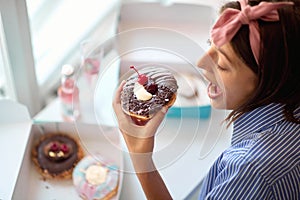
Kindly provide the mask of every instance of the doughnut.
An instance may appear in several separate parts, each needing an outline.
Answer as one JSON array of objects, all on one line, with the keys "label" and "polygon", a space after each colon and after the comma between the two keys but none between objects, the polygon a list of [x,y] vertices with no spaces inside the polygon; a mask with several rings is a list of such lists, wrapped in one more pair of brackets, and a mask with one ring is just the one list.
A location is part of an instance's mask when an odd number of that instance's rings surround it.
[{"label": "doughnut", "polygon": [[75,187],[76,191],[82,199],[89,200],[108,200],[112,198],[116,195],[118,191],[119,181],[119,167],[112,162],[106,159],[99,155],[93,157],[89,155],[83,158],[78,164],[75,168],[72,174],[73,183]]},{"label": "doughnut", "polygon": [[138,71],[136,70],[134,66],[129,67],[135,70],[137,73],[132,74],[126,81],[121,93],[121,102],[122,108],[125,113],[130,116],[134,123],[141,126],[145,125],[155,114],[165,106],[170,107],[175,103],[176,97],[178,87],[177,82],[173,75],[170,71],[165,68],[159,67],[146,67]]},{"label": "doughnut", "polygon": [[75,166],[83,156],[84,153],[76,139],[67,134],[61,133],[49,133],[40,137],[38,141],[34,146],[32,150],[32,159],[39,172],[43,177],[47,179],[70,179],[72,176],[72,172]]}]

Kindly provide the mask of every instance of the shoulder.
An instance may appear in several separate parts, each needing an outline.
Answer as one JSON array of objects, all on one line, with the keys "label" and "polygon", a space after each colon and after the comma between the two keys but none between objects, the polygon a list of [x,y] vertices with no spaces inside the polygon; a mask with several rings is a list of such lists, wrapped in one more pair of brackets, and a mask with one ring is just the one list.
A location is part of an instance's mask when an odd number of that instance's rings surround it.
[{"label": "shoulder", "polygon": [[205,199],[272,199],[300,199],[300,178],[299,174],[300,170],[300,165],[294,166],[287,172],[282,175],[278,174],[278,178],[274,179],[275,181],[271,182],[268,178],[261,174],[260,167],[257,167],[256,163],[250,163],[244,162],[239,164],[237,168],[224,168],[216,177],[210,189],[205,188],[206,190],[205,197]]},{"label": "shoulder", "polygon": [[278,121],[267,126],[260,125],[264,128],[253,128],[245,132],[240,139],[225,151],[222,154],[215,163],[211,170],[206,182],[206,187],[203,193],[212,199],[268,199],[272,197],[281,197],[282,193],[293,199],[298,199],[293,197],[294,193],[300,194],[300,126],[286,121]]},{"label": "shoulder", "polygon": [[[245,189],[254,185],[259,186],[259,190],[263,188],[270,191],[270,193],[281,191],[286,191],[287,194],[290,191],[297,191],[292,188],[298,188],[299,193],[300,184],[300,134],[299,130],[293,129],[294,130],[285,131],[282,129],[272,129],[257,133],[253,133],[253,135],[228,149],[223,158],[227,158],[227,164],[226,168],[234,169],[232,179],[235,183],[242,184]],[[287,184],[285,188],[284,184]]]},{"label": "shoulder", "polygon": [[[215,164],[213,176],[211,176],[210,185],[206,190],[207,191],[206,195],[212,199],[268,199],[272,197],[281,197],[281,195],[288,195],[289,197],[293,197],[294,193],[300,194],[300,168],[299,145],[289,148],[280,147],[279,149],[265,148],[270,145],[261,140],[253,140],[244,145],[236,146],[230,148],[221,155]],[[262,149],[256,147],[265,144]],[[271,142],[272,146],[276,143]],[[296,198],[289,198],[292,199],[298,199]]]},{"label": "shoulder", "polygon": [[260,174],[266,178],[266,180],[279,178],[278,174],[282,175],[288,172],[296,166],[300,164],[300,128],[297,130],[295,129],[287,131],[282,128],[281,129],[275,128],[267,130],[257,133],[249,134],[249,137],[236,144],[230,148],[224,153],[229,155],[226,157],[232,157],[231,161],[232,160],[236,162],[235,165],[240,165],[239,169],[243,169],[241,166],[244,166],[244,168],[248,165],[251,166]]}]

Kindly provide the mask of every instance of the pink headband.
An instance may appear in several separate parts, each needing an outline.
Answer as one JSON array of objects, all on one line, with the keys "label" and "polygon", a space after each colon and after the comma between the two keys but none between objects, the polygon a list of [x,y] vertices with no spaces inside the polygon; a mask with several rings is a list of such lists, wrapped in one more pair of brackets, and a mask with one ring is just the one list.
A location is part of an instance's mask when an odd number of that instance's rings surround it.
[{"label": "pink headband", "polygon": [[249,35],[250,45],[257,64],[258,64],[259,55],[260,47],[260,39],[259,28],[258,24],[256,20],[259,19],[266,21],[279,21],[277,9],[289,5],[293,5],[293,2],[261,2],[256,6],[252,6],[248,5],[247,0],[239,0],[241,7],[241,11],[236,9],[229,8],[225,9],[213,27],[211,33],[211,38],[213,43],[218,47],[220,47],[231,40],[235,35],[243,24],[249,24]]}]

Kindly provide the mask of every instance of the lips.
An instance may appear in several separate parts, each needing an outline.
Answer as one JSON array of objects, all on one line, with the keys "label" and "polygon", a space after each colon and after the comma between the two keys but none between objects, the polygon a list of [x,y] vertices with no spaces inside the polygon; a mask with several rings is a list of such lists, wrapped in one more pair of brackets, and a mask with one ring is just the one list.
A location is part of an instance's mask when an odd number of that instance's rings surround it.
[{"label": "lips", "polygon": [[215,99],[222,95],[222,91],[220,87],[218,85],[211,83],[209,83],[207,90],[207,91],[209,98],[214,99]]}]

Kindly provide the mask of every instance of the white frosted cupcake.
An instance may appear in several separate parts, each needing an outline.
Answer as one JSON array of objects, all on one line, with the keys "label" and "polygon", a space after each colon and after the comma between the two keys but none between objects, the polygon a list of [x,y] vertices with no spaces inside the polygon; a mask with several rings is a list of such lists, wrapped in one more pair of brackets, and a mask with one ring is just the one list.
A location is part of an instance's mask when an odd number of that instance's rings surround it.
[{"label": "white frosted cupcake", "polygon": [[119,180],[119,167],[110,161],[98,155],[94,157],[90,156],[84,157],[77,165],[74,169],[72,176],[74,185],[80,197],[86,200],[106,200],[110,199],[116,195],[118,190]]}]

